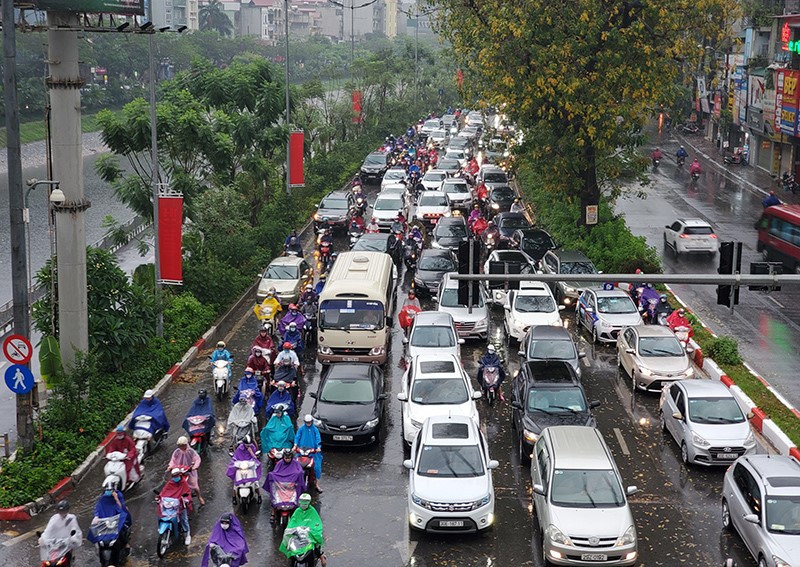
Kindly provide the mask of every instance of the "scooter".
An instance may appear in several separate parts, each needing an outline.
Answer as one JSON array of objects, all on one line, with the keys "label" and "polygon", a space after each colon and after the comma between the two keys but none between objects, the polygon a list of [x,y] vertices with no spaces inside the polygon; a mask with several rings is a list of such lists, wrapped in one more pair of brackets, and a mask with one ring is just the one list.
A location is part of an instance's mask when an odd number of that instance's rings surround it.
[{"label": "scooter", "polygon": [[220,359],[212,362],[212,376],[214,383],[215,394],[216,394],[218,400],[222,400],[228,393],[228,388],[231,372],[231,361]]},{"label": "scooter", "polygon": [[310,528],[306,526],[298,526],[286,529],[283,538],[290,560],[289,567],[315,567],[318,563],[313,543],[310,538]]},{"label": "scooter", "polygon": [[488,405],[492,407],[497,397],[497,392],[500,375],[500,369],[496,366],[487,366],[483,368],[482,375],[484,395],[485,395]]},{"label": "scooter", "polygon": [[[41,567],[70,567],[73,563],[73,559],[72,546],[68,538],[55,538],[42,542],[40,548]],[[37,536],[41,536],[41,532],[37,532]],[[70,534],[72,535],[76,534],[74,530]]]},{"label": "scooter", "polygon": [[94,518],[89,529],[88,539],[96,543],[101,567],[107,567],[121,565],[130,554],[130,549],[126,546],[129,535],[129,526],[120,524],[120,515],[118,515],[102,518]]},{"label": "scooter", "polygon": [[417,260],[418,256],[416,243],[405,243],[403,248],[404,262],[408,270],[412,271],[416,270],[417,264]]},{"label": "scooter", "polygon": [[683,156],[678,156],[676,159],[678,167],[682,167],[685,163],[685,157]]},{"label": "scooter", "polygon": [[653,169],[657,169],[659,167],[661,159],[659,158],[652,158],[652,161]]},{"label": "scooter", "polygon": [[271,489],[272,501],[272,506],[274,510],[275,526],[281,530],[285,529],[292,514],[298,505],[296,490],[296,483],[292,482],[283,482],[273,481]]},{"label": "scooter", "polygon": [[311,480],[315,480],[314,463],[315,465],[314,453],[316,453],[316,449],[308,448],[302,448],[298,447],[296,450],[298,455],[297,459],[304,471],[305,479],[305,483],[307,487],[313,486],[315,484]]},{"label": "scooter", "polygon": [[225,552],[219,545],[212,543],[209,548],[209,556],[211,563],[214,567],[229,567],[236,559],[235,555]]},{"label": "scooter", "polygon": [[137,451],[138,460],[141,465],[144,459],[157,449],[166,436],[165,432],[161,429],[152,430],[153,426],[151,423],[152,417],[148,415],[140,415],[135,418],[133,429],[133,436]]},{"label": "scooter", "polygon": [[684,326],[680,326],[673,329],[676,337],[685,351],[688,353],[692,352],[693,350],[689,343],[689,337],[690,331],[689,327]]},{"label": "scooter", "polygon": [[207,446],[210,442],[210,433],[207,429],[206,423],[209,419],[210,416],[206,415],[199,415],[197,416],[190,416],[186,418],[189,423],[190,446],[199,454],[203,454]]},{"label": "scooter", "polygon": [[733,164],[748,165],[742,153],[735,153],[731,155],[725,155],[723,159],[724,164],[729,165]]},{"label": "scooter", "polygon": [[163,558],[166,553],[173,544],[183,535],[180,531],[179,513],[182,505],[187,508],[189,504],[188,498],[191,495],[187,494],[182,497],[182,501],[177,498],[171,497],[158,497],[157,500],[159,507],[157,554],[159,558]]},{"label": "scooter", "polygon": [[256,472],[257,463],[252,460],[246,460],[244,461],[235,461],[234,465],[237,469],[235,474],[234,485],[235,489],[234,494],[234,505],[241,505],[242,514],[246,515],[250,505],[253,501],[262,502],[262,497],[260,493],[260,487]]},{"label": "scooter", "polygon": [[124,491],[133,486],[135,482],[128,483],[125,461],[127,456],[125,453],[118,451],[111,451],[106,456],[107,463],[104,468],[105,479],[102,486],[112,486],[120,490]]},{"label": "scooter", "polygon": [[351,249],[360,237],[361,237],[364,232],[360,227],[351,225],[352,226],[348,229],[349,245]]},{"label": "scooter", "polygon": [[701,171],[692,171],[691,173],[691,177],[693,181],[697,181],[699,179]]}]

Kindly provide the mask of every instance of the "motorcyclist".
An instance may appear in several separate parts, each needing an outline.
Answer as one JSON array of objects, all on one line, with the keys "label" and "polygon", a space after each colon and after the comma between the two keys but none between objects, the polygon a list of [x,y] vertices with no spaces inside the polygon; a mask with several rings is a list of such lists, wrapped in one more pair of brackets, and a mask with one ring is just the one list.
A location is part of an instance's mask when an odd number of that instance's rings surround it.
[{"label": "motorcyclist", "polygon": [[282,346],[282,350],[277,354],[274,364],[275,371],[273,378],[276,382],[282,379],[291,385],[295,385],[298,370],[300,366],[298,355],[292,349],[292,344],[286,341]]},{"label": "motorcyclist", "polygon": [[[291,416],[287,411],[289,407],[287,404],[274,404],[270,409],[271,397],[267,407],[267,412],[272,414],[266,424],[261,430],[260,435],[263,451],[266,453],[273,449],[291,449],[294,445],[295,431]],[[285,452],[293,455],[292,451]]]},{"label": "motorcyclist", "polygon": [[401,307],[413,306],[421,310],[421,305],[419,300],[416,296],[414,289],[410,289],[408,293],[407,297],[405,298]]},{"label": "motorcyclist", "polygon": [[673,332],[680,327],[687,327],[689,330],[689,339],[693,336],[694,332],[690,322],[686,316],[684,308],[679,308],[671,313],[667,318],[667,324]]},{"label": "motorcyclist", "polygon": [[[246,363],[246,367],[252,368],[253,372],[256,376],[256,379],[263,393],[263,381],[271,372],[271,357],[266,357],[261,347],[256,346],[252,348],[252,353]],[[269,353],[274,353],[274,347]]]},{"label": "motorcyclist", "polygon": [[679,165],[682,165],[683,161],[688,157],[688,153],[685,149],[684,146],[680,146],[676,153],[676,159]]},{"label": "motorcyclist", "polygon": [[165,483],[159,494],[159,498],[173,498],[179,500],[179,513],[178,515],[180,530],[185,536],[184,542],[187,546],[191,544],[191,536],[188,512],[192,505],[191,489],[187,482],[185,469],[176,467],[170,470],[171,477],[169,481]]},{"label": "motorcyclist", "polygon": [[280,545],[279,550],[289,557],[297,554],[297,552],[291,552],[287,546],[287,537],[293,532],[293,528],[302,526],[310,528],[309,535],[311,541],[310,545],[314,545],[314,553],[319,559],[322,567],[326,567],[327,559],[321,548],[324,542],[322,521],[317,511],[311,505],[311,496],[307,493],[303,493],[299,498],[299,506],[292,515],[287,525],[285,536]]},{"label": "motorcyclist", "polygon": [[134,440],[127,434],[124,427],[118,426],[115,431],[115,434],[111,441],[106,445],[105,454],[107,455],[112,452],[119,452],[126,454],[125,461],[126,474],[128,485],[137,482],[141,479],[141,470],[136,447]]},{"label": "motorcyclist", "polygon": [[769,195],[762,201],[762,205],[764,209],[765,209],[771,206],[776,206],[781,205],[781,201],[776,195],[775,191],[770,191]]},{"label": "motorcyclist", "polygon": [[[271,496],[271,500],[273,504],[280,503],[276,498],[276,494],[274,488],[274,483],[294,483],[295,487],[295,498],[299,500],[300,495],[306,490],[304,470],[300,464],[294,457],[294,451],[290,450],[285,450],[282,455],[282,458],[276,463],[274,468],[267,476],[267,486]],[[271,509],[271,523],[275,522],[275,509],[273,505]],[[292,442],[290,440],[290,449],[291,449]]]},{"label": "motorcyclist", "polygon": [[698,158],[694,158],[694,159],[690,166],[690,173],[694,175],[694,173],[698,175],[702,173],[702,169],[699,161]]},{"label": "motorcyclist", "polygon": [[290,323],[295,323],[298,329],[302,329],[305,323],[305,318],[299,310],[297,304],[293,303],[288,306],[288,311],[281,319],[278,326],[279,335],[282,337],[285,333]]},{"label": "motorcyclist", "polygon": [[524,207],[519,198],[515,198],[510,208],[510,212],[513,213],[523,213],[524,211]]},{"label": "motorcyclist", "polygon": [[190,417],[202,416],[207,418],[203,423],[203,433],[206,437],[206,445],[210,440],[210,436],[216,421],[213,405],[205,389],[200,389],[197,397],[187,412],[183,425],[184,430],[191,436],[195,432],[192,425],[189,420]]},{"label": "motorcyclist", "polygon": [[[234,492],[234,504],[236,504],[236,486],[237,488],[236,473],[237,469],[236,465],[236,461],[254,461],[256,464],[255,477],[252,477],[240,479],[239,483],[247,482],[251,483],[255,482],[260,484],[262,473],[262,464],[259,455],[258,448],[253,439],[248,434],[236,448],[232,455],[225,474],[234,482],[233,488]],[[257,497],[260,492],[260,488],[255,488]]]},{"label": "motorcyclist", "polygon": [[[102,542],[115,541],[118,548],[126,548],[130,554],[129,536],[132,524],[131,515],[126,505],[122,491],[116,489],[110,485],[105,485],[96,505],[93,518],[86,538],[93,544]],[[109,519],[119,516],[115,533],[106,532],[95,533],[94,527],[102,524],[103,520]]]},{"label": "motorcyclist", "polygon": [[657,302],[659,299],[659,295],[651,283],[645,283],[639,296],[639,302],[638,307],[640,311],[648,309],[648,303],[652,300]]},{"label": "motorcyclist", "polygon": [[350,232],[355,233],[361,234],[365,231],[366,225],[362,215],[360,211],[352,217],[349,228]]},{"label": "motorcyclist", "polygon": [[319,279],[314,288],[314,292],[317,296],[321,295],[322,292],[326,283],[327,275],[324,273],[319,276]]},{"label": "motorcyclist", "polygon": [[479,203],[474,203],[473,208],[468,217],[467,223],[470,228],[477,220],[483,216]]},{"label": "motorcyclist", "polygon": [[396,220],[402,227],[403,233],[407,232],[408,228],[407,220],[405,216],[402,212],[399,212],[396,218]]},{"label": "motorcyclist", "polygon": [[277,387],[271,394],[266,404],[266,414],[269,418],[274,413],[276,406],[280,405],[285,407],[285,411],[289,416],[293,416],[295,412],[295,406],[292,394],[289,390],[287,382],[283,380],[277,381]]},{"label": "motorcyclist", "polygon": [[654,319],[653,324],[659,324],[660,317],[663,315],[668,318],[673,311],[672,307],[667,300],[666,294],[660,294],[659,301],[656,305],[653,313],[654,315]]},{"label": "motorcyclist", "polygon": [[493,220],[489,220],[487,224],[487,228],[481,233],[480,237],[483,244],[486,247],[490,246],[497,247],[500,241],[500,233],[499,229],[496,225]]},{"label": "motorcyclist", "polygon": [[287,342],[291,343],[294,350],[299,353],[304,350],[304,343],[301,329],[298,328],[296,323],[292,321],[288,326],[282,338],[283,342]]},{"label": "motorcyclist", "polygon": [[55,540],[68,540],[69,550],[66,555],[70,557],[71,564],[72,551],[82,545],[82,532],[75,515],[68,512],[70,507],[68,500],[61,500],[56,507],[57,512],[50,519],[44,531],[39,538],[38,542],[41,550],[42,560],[49,559],[46,555],[49,545]]},{"label": "motorcyclist", "polygon": [[299,298],[299,304],[315,304],[318,298],[317,294],[314,292],[312,284],[308,283],[305,287],[303,292]]},{"label": "motorcyclist", "polygon": [[663,158],[663,154],[660,149],[657,146],[651,153],[651,159],[653,163],[654,167],[655,166],[657,161],[661,161]]},{"label": "motorcyclist", "polygon": [[172,470],[178,468],[186,471],[186,482],[191,489],[196,492],[201,506],[205,506],[205,501],[202,496],[199,487],[197,470],[202,462],[200,456],[193,448],[189,446],[189,439],[185,436],[180,436],[177,441],[177,447],[172,454],[167,470]]},{"label": "motorcyclist", "polygon": [[375,234],[380,232],[380,227],[377,222],[376,218],[372,217],[367,225],[364,230],[366,234]]},{"label": "motorcyclist", "polygon": [[254,403],[253,408],[255,414],[259,416],[264,399],[263,395],[260,389],[259,389],[257,380],[251,367],[247,367],[237,387],[237,391],[233,398],[232,402],[234,405],[239,401],[240,397],[244,391],[251,390],[253,391],[253,399]]},{"label": "motorcyclist", "polygon": [[226,348],[226,343],[223,341],[218,341],[215,349],[212,353],[210,357],[210,361],[212,364],[217,361],[220,360],[226,361],[230,363],[228,366],[228,378],[230,379],[232,372],[231,370],[234,357]]},{"label": "motorcyclist", "polygon": [[234,559],[224,562],[229,567],[240,567],[247,563],[247,554],[249,550],[241,524],[234,514],[226,512],[220,518],[212,530],[201,561],[201,567],[207,567],[218,564],[213,558],[219,550]]},{"label": "motorcyclist", "polygon": [[485,367],[497,367],[499,370],[499,379],[496,385],[500,400],[504,400],[500,386],[505,378],[505,372],[502,366],[502,361],[496,351],[496,347],[492,344],[489,344],[486,351],[479,360],[478,381],[484,391],[485,389],[483,378],[483,372]]},{"label": "motorcyclist", "polygon": [[299,257],[303,257],[304,256],[301,244],[298,237],[291,237],[288,244],[285,245],[285,253],[288,255],[295,255]]},{"label": "motorcyclist", "polygon": [[149,389],[144,392],[143,397],[137,406],[128,427],[133,428],[139,415],[146,415],[150,417],[151,431],[154,433],[159,430],[163,430],[164,434],[168,433],[170,426],[162,405],[156,396],[154,390]]},{"label": "motorcyclist", "polygon": [[421,230],[418,225],[412,225],[409,230],[408,236],[413,239],[416,244],[418,251],[422,251],[424,240],[424,236]]},{"label": "motorcyclist", "polygon": [[285,238],[284,245],[285,247],[289,245],[291,241],[292,238],[299,239],[299,237],[296,229],[292,229],[288,236]]},{"label": "motorcyclist", "polygon": [[[263,354],[268,351],[274,356],[276,348],[275,347],[274,341],[267,327],[261,326],[251,346],[251,349],[260,348]],[[248,362],[247,366],[251,366]]]},{"label": "motorcyclist", "polygon": [[406,136],[409,140],[414,138],[416,132],[413,126],[409,126],[409,127],[406,132]]},{"label": "motorcyclist", "polygon": [[318,492],[323,492],[320,486],[319,480],[322,474],[322,461],[323,461],[321,437],[319,430],[313,423],[313,417],[309,414],[304,415],[304,425],[299,427],[295,435],[294,445],[293,449],[296,451],[299,449],[311,449],[315,450],[314,457],[314,478],[312,481]]},{"label": "motorcyclist", "polygon": [[488,199],[489,193],[486,184],[482,182],[476,187],[475,191],[477,199],[482,203],[485,203]]},{"label": "motorcyclist", "polygon": [[282,306],[276,296],[277,295],[273,287],[267,293],[265,297],[260,304],[258,302],[254,307],[254,312],[260,322],[268,321],[272,322],[282,310]]},{"label": "motorcyclist", "polygon": [[479,171],[480,167],[475,157],[472,157],[468,163],[466,170],[470,175],[474,177]]}]

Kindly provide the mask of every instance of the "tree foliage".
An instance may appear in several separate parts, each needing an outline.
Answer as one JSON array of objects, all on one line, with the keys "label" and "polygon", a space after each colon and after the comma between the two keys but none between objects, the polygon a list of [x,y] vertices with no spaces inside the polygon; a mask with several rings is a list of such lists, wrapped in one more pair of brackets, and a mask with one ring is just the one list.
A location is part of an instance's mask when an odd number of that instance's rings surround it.
[{"label": "tree foliage", "polygon": [[232,35],[233,31],[233,24],[225,13],[223,4],[218,0],[209,0],[209,2],[201,6],[199,12],[199,25],[201,30],[208,31],[214,31],[225,37]]}]

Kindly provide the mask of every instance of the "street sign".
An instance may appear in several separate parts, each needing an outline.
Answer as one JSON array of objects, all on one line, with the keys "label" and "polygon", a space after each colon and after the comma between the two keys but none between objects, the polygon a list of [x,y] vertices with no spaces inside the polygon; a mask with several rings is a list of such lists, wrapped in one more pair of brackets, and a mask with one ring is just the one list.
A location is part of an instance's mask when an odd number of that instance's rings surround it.
[{"label": "street sign", "polygon": [[13,364],[5,372],[5,382],[9,389],[15,394],[19,395],[29,393],[33,388],[35,384],[34,376],[28,367],[17,364]]},{"label": "street sign", "polygon": [[7,337],[3,343],[3,351],[6,358],[13,364],[26,364],[30,362],[33,351],[30,341],[24,336],[18,334],[14,334]]}]

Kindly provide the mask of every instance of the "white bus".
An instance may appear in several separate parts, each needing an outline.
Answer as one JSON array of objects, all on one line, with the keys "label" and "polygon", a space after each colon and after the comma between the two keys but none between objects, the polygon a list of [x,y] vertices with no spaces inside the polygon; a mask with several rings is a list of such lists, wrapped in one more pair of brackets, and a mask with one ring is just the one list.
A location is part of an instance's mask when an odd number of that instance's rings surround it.
[{"label": "white bus", "polygon": [[339,362],[367,362],[381,364],[386,362],[391,318],[394,308],[395,283],[393,273],[393,261],[389,255],[381,252],[358,252],[340,253],[329,274],[324,288],[319,298],[317,359],[323,364]]}]

